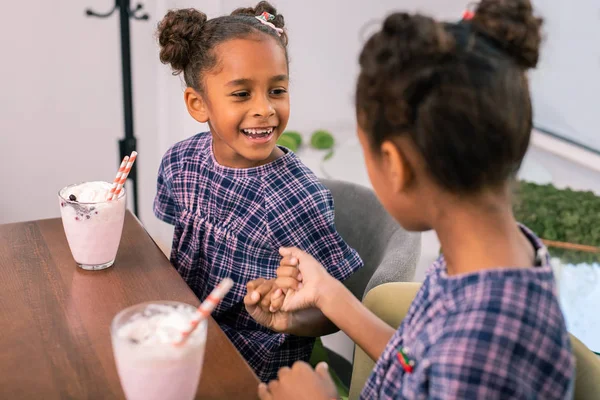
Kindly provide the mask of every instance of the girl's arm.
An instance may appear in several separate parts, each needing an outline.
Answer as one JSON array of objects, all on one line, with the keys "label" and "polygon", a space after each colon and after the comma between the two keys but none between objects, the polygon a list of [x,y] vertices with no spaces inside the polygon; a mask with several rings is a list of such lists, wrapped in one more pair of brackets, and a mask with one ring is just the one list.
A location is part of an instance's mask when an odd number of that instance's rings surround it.
[{"label": "girl's arm", "polygon": [[339,281],[332,279],[326,294],[322,296],[318,307],[327,318],[341,330],[345,333],[374,361],[378,360],[390,340],[396,331],[369,310]]},{"label": "girl's arm", "polygon": [[321,264],[309,254],[296,248],[283,248],[279,250],[282,256],[275,283],[282,292],[286,292],[285,296],[278,296],[279,292],[275,293],[272,300],[274,310],[280,308],[285,311],[300,310],[312,307],[319,309],[323,315],[345,333],[374,360],[378,359],[395,332],[395,330],[365,307],[341,282],[333,278]]},{"label": "girl's arm", "polygon": [[339,281],[332,279],[330,294],[323,297],[318,308],[314,307],[292,311],[283,311],[271,312],[259,305],[263,298],[259,296],[253,296],[250,291],[244,299],[247,311],[256,321],[265,326],[276,331],[301,336],[318,337],[336,332],[341,329],[364,351],[375,361],[379,358],[395,331],[388,325],[372,313],[350,292]]},{"label": "girl's arm", "polygon": [[[275,283],[282,290],[275,293],[271,298],[272,310],[280,310],[270,314],[287,320],[285,324],[267,324],[271,329],[284,328],[280,331],[306,336],[317,336],[327,331],[329,321],[343,331],[375,361],[379,358],[395,330],[368,310],[342,283],[330,276],[324,268],[310,255],[297,249],[281,249],[282,258]],[[260,319],[251,313],[250,314],[261,323]]]},{"label": "girl's arm", "polygon": [[315,337],[322,336],[334,333],[340,330],[328,319],[327,319],[319,309],[313,307],[292,312],[274,311],[270,311],[272,304],[272,297],[274,279],[270,280],[260,278],[247,284],[247,293],[244,299],[245,308],[253,319],[254,319],[260,324],[278,332],[292,334],[298,336]]},{"label": "girl's arm", "polygon": [[317,308],[311,308],[302,310],[292,313],[292,322],[287,333],[299,336],[319,337],[335,333],[339,331],[339,328],[331,321]]}]

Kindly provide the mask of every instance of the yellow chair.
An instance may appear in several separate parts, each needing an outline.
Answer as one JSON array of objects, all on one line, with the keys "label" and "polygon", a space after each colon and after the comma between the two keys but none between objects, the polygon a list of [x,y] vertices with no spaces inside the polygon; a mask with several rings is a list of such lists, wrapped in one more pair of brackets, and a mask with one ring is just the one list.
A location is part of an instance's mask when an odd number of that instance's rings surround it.
[{"label": "yellow chair", "polygon": [[[411,303],[422,284],[413,282],[397,282],[384,284],[374,288],[368,292],[363,301],[364,305],[391,326],[398,327],[407,313]],[[588,349],[585,345],[571,334],[571,342],[576,361],[575,400],[595,400],[600,399],[600,358]],[[374,362],[356,345],[349,399],[358,399],[361,391],[374,367]]]}]

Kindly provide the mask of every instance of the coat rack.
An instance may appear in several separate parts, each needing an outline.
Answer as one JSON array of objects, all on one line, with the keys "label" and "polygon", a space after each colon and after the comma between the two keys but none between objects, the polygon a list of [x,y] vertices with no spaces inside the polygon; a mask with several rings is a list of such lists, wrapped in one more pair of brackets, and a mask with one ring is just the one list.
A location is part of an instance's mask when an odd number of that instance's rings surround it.
[{"label": "coat rack", "polygon": [[[115,0],[114,7],[109,11],[105,13],[99,13],[89,9],[86,10],[86,15],[91,17],[106,18],[110,17],[115,11],[119,10],[122,71],[125,135],[124,138],[118,141],[120,156],[119,160],[122,160],[125,155],[129,155],[132,151],[136,150],[137,145],[134,133],[133,120],[133,110],[132,89],[131,66],[130,37],[130,18],[137,20],[148,20],[150,16],[146,13],[141,13],[143,9],[143,5],[138,3],[132,10],[129,0]],[[128,180],[131,180],[133,189],[132,194],[134,214],[138,215],[138,197],[137,164],[135,164],[128,176]]]}]

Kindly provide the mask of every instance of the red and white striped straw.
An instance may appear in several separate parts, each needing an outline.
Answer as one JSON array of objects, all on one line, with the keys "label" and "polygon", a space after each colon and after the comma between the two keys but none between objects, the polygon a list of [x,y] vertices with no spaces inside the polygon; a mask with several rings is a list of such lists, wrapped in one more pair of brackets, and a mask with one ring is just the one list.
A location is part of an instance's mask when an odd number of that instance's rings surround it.
[{"label": "red and white striped straw", "polygon": [[127,177],[130,172],[134,162],[135,162],[138,153],[135,151],[133,151],[125,167],[125,169],[122,175],[121,176],[116,188],[114,192],[111,196],[109,200],[113,200],[118,199],[120,193],[127,179]]},{"label": "red and white striped straw", "polygon": [[186,331],[182,332],[182,336],[180,340],[174,344],[178,345],[182,345],[202,321],[208,317],[233,286],[233,282],[230,278],[226,278],[221,281],[202,303],[197,310],[196,316],[192,321],[189,328]]},{"label": "red and white striped straw", "polygon": [[107,193],[106,200],[110,200],[116,189],[122,175],[125,170],[126,165],[128,160],[129,160],[129,156],[125,156],[122,161],[115,178],[113,182],[113,184],[109,192]]}]

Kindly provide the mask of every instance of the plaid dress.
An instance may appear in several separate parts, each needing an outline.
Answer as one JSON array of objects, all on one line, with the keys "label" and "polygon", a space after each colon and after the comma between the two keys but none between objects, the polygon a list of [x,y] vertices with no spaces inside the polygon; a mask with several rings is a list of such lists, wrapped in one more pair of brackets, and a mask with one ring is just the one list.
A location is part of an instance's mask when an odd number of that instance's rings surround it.
[{"label": "plaid dress", "polygon": [[433,264],[423,285],[412,304],[406,317],[380,357],[361,395],[363,399],[572,399],[574,379],[574,360],[564,320],[556,298],[555,284],[546,249],[531,232],[522,228],[538,250],[539,267],[520,269],[513,268],[489,270],[451,277],[446,274],[446,265],[443,256]]},{"label": "plaid dress", "polygon": [[247,282],[259,278],[274,278],[281,258],[277,250],[282,246],[296,246],[311,254],[321,262],[336,279],[344,280],[363,265],[357,253],[344,242],[335,229],[333,202],[331,194],[291,151],[282,149],[286,154],[267,165],[246,169],[235,169],[219,165],[214,158],[211,133],[199,134],[176,144],[165,154],[159,169],[154,209],[155,215],[160,219],[175,226],[171,262],[199,299],[203,300],[223,278],[229,277],[235,282],[232,289],[212,315],[263,382],[275,378],[279,367],[288,366],[299,360],[309,360],[315,339],[275,333],[256,323],[246,311],[243,302]]}]

